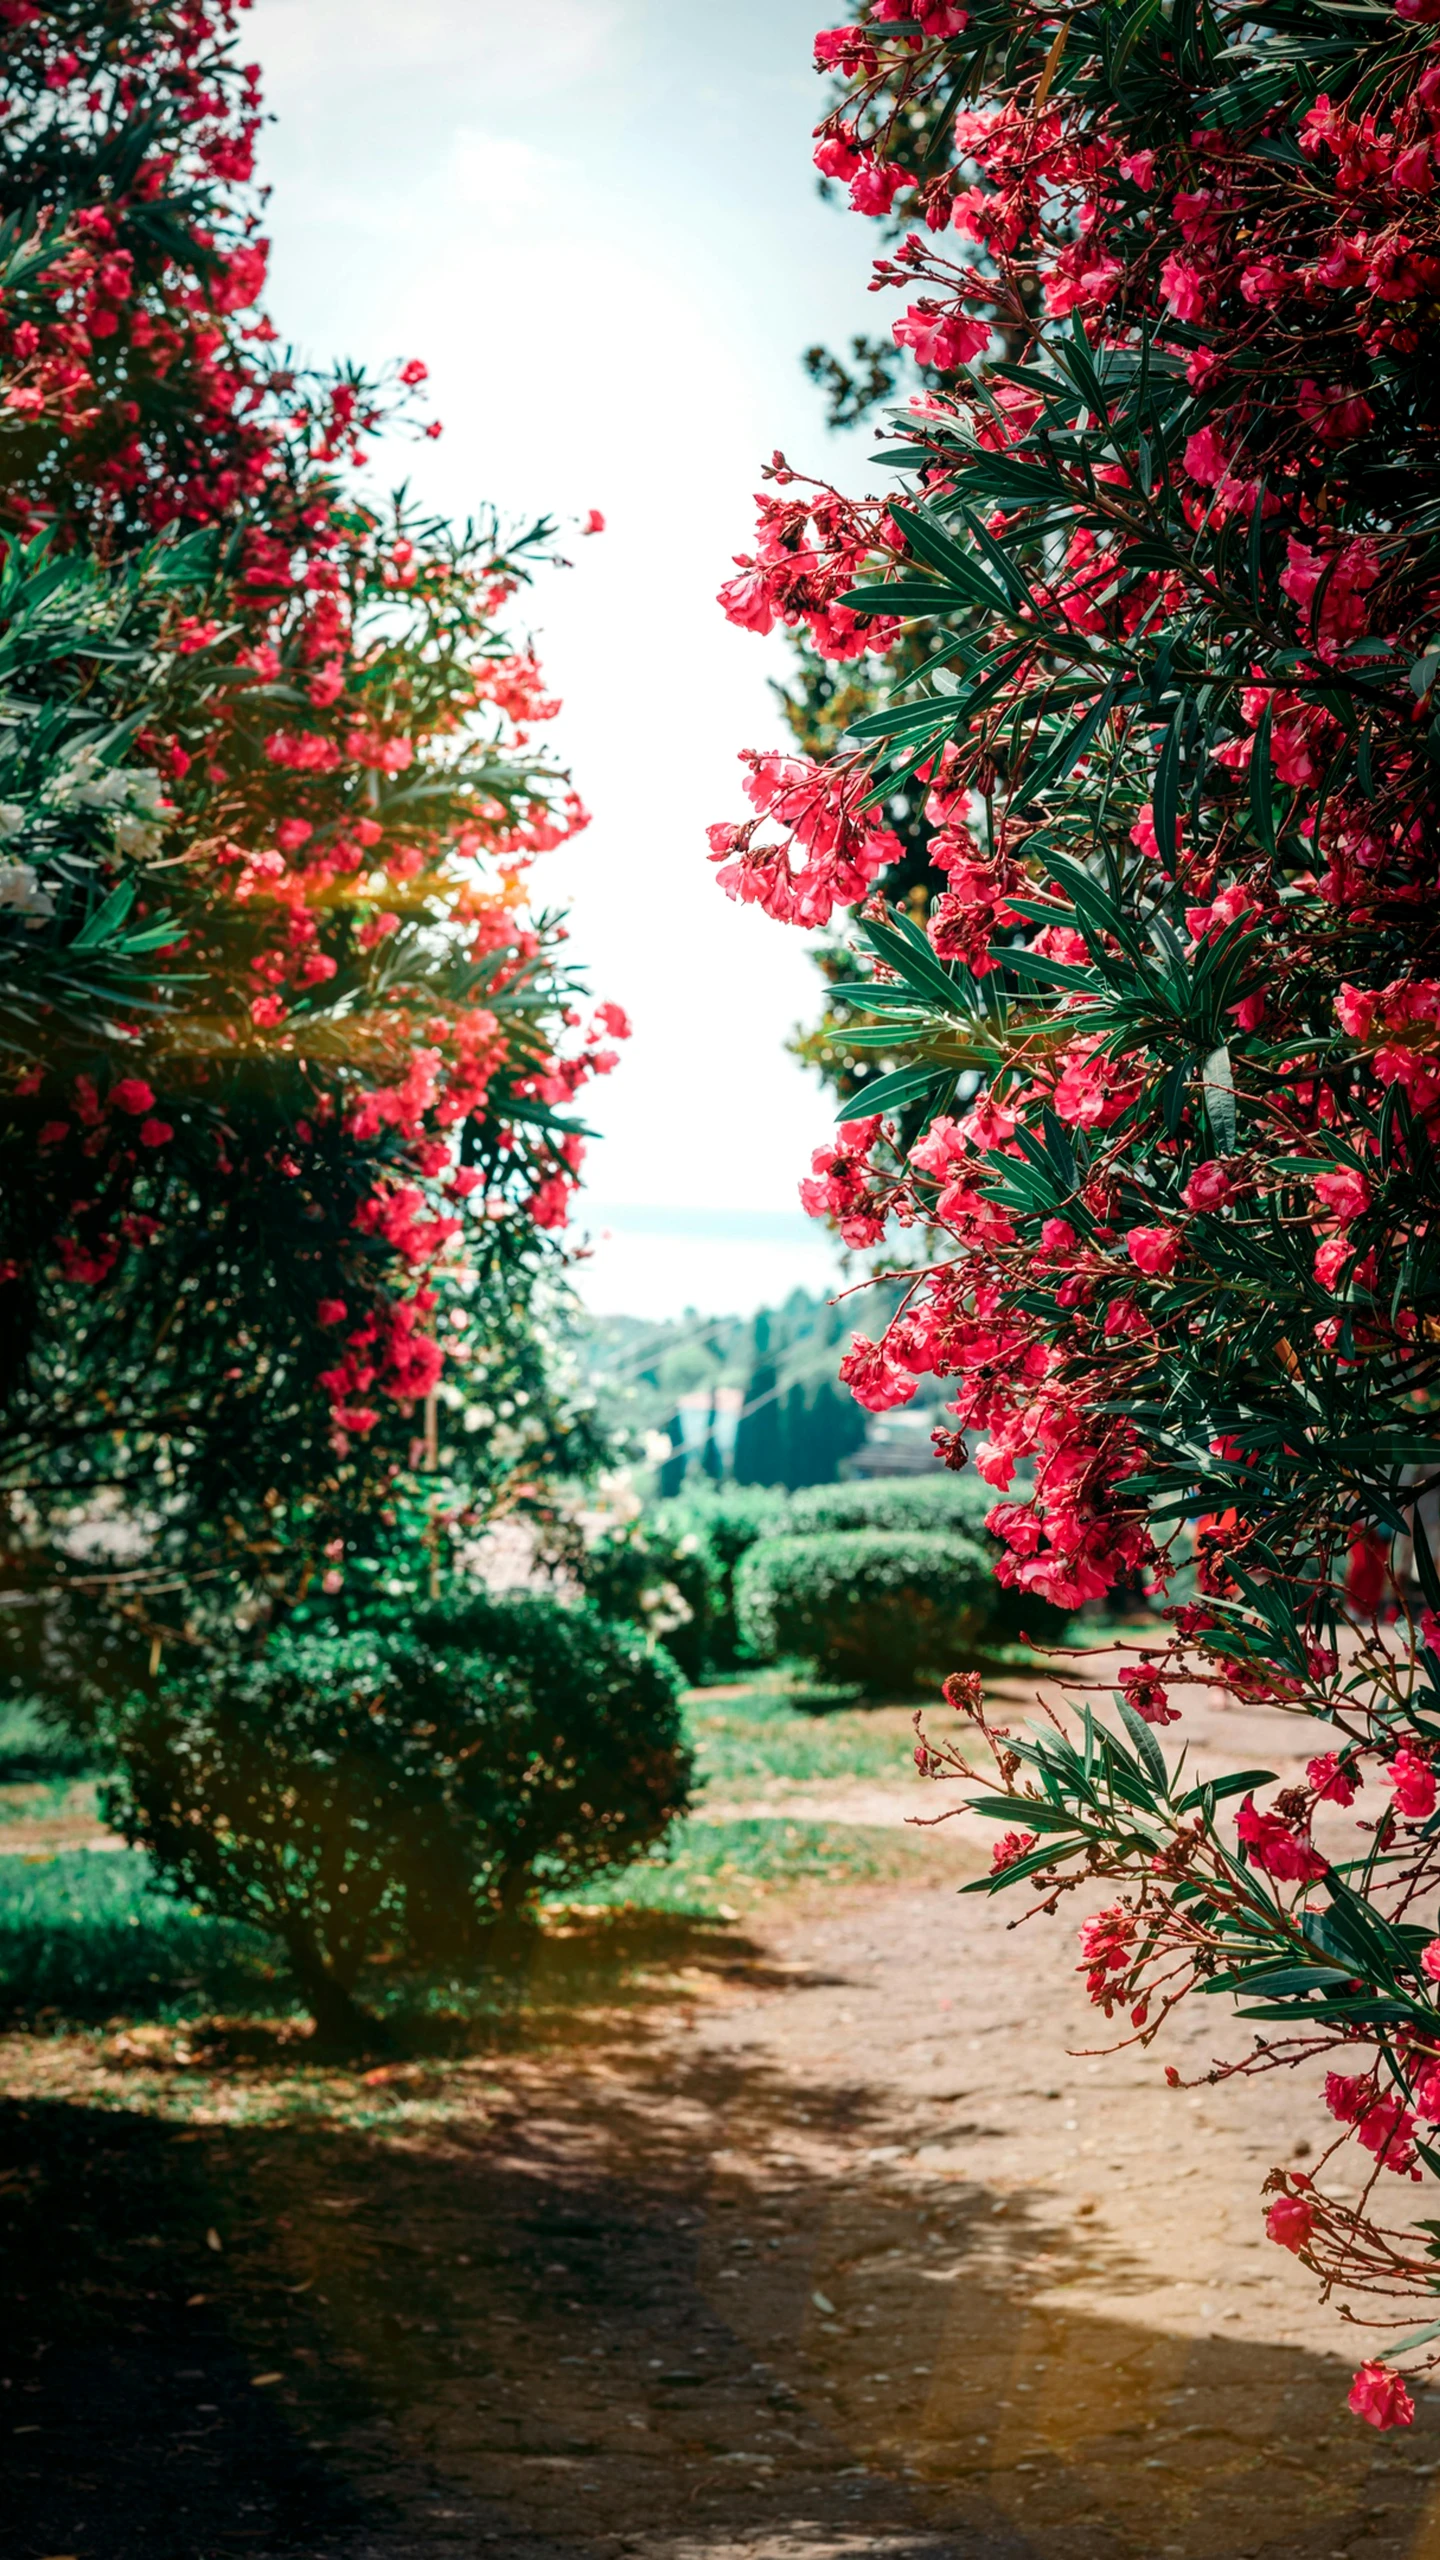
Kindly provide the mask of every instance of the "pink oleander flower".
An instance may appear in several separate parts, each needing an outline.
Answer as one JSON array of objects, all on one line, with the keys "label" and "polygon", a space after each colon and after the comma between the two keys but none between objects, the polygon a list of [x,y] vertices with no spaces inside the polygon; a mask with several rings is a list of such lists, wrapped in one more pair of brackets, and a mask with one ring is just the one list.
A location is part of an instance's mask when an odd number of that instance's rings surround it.
[{"label": "pink oleander flower", "polygon": [[1314,1275],[1319,1285],[1328,1290],[1334,1290],[1342,1272],[1355,1258],[1355,1248],[1343,1237],[1329,1238],[1317,1248],[1313,1262]]},{"label": "pink oleander flower", "polygon": [[1393,1789],[1396,1814],[1406,1821],[1424,1821],[1434,1812],[1436,1804],[1436,1775],[1428,1760],[1407,1746],[1396,1754],[1383,1773],[1386,1783]]},{"label": "pink oleander flower", "polygon": [[1376,2359],[1363,2364],[1355,2374],[1348,2397],[1348,2405],[1353,2413],[1379,2430],[1413,2424],[1415,2405],[1403,2377]]},{"label": "pink oleander flower", "polygon": [[1328,1213],[1347,1224],[1364,1212],[1372,1198],[1371,1186],[1362,1174],[1348,1168],[1332,1174],[1322,1174],[1315,1179],[1313,1186],[1317,1199]]},{"label": "pink oleander flower", "polygon": [[1125,1242],[1130,1256],[1139,1269],[1148,1276],[1165,1277],[1173,1271],[1179,1248],[1179,1237],[1173,1230],[1159,1226],[1135,1226],[1126,1231]]},{"label": "pink oleander flower", "polygon": [[142,1118],[153,1110],[155,1098],[152,1088],[142,1078],[130,1077],[121,1080],[111,1087],[108,1099],[111,1106],[133,1117]]},{"label": "pink oleander flower", "polygon": [[1133,1666],[1120,1671],[1119,1685],[1128,1705],[1150,1725],[1164,1726],[1179,1720],[1180,1710],[1169,1704],[1166,1682],[1159,1674],[1144,1666]]},{"label": "pink oleander flower", "polygon": [[1315,2226],[1315,2213],[1312,2205],[1303,2197],[1285,2194],[1277,2197],[1270,2206],[1266,2218],[1266,2232],[1271,2240],[1295,2253],[1301,2251],[1309,2242]]},{"label": "pink oleander flower", "polygon": [[991,321],[973,318],[957,305],[949,310],[923,299],[892,324],[892,333],[898,345],[911,349],[920,364],[946,371],[956,371],[986,350],[992,333]]},{"label": "pink oleander flower", "polygon": [[1029,1854],[1038,1844],[1038,1836],[1030,1831],[1021,1832],[1012,1830],[1004,1833],[995,1845],[992,1853],[991,1872],[1001,1872]]},{"label": "pink oleander flower", "polygon": [[1185,1206],[1193,1211],[1214,1211],[1224,1206],[1233,1195],[1235,1178],[1225,1164],[1216,1158],[1199,1165],[1189,1177],[1182,1193]]},{"label": "pink oleander flower", "polygon": [[1325,1873],[1327,1861],[1315,1850],[1307,1838],[1274,1813],[1257,1811],[1252,1796],[1247,1795],[1236,1818],[1237,1833],[1249,1850],[1251,1863],[1279,1882],[1303,1882],[1317,1880]]},{"label": "pink oleander flower", "polygon": [[883,1346],[856,1334],[839,1370],[840,1381],[849,1386],[857,1402],[867,1411],[882,1412],[912,1400],[917,1390],[917,1378],[894,1366],[887,1357]]},{"label": "pink oleander flower", "polygon": [[1327,1752],[1311,1759],[1307,1765],[1307,1778],[1318,1800],[1332,1802],[1347,1807],[1354,1802],[1358,1786],[1362,1783],[1358,1769],[1352,1765],[1347,1766],[1335,1752]]}]

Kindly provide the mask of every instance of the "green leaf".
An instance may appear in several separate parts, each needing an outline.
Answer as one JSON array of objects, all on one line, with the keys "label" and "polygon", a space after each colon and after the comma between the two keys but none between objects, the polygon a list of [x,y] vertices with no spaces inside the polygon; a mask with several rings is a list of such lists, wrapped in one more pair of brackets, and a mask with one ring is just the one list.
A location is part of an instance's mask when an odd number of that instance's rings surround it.
[{"label": "green leaf", "polygon": [[1112,1692],[1115,1703],[1138,1754],[1158,1793],[1162,1798],[1168,1795],[1168,1779],[1163,1756],[1150,1726],[1130,1705],[1121,1691]]},{"label": "green leaf", "polygon": [[1210,1053],[1202,1069],[1201,1082],[1206,1111],[1215,1145],[1221,1155],[1233,1154],[1237,1144],[1237,1117],[1232,1068],[1228,1046],[1223,1044]]},{"label": "green leaf", "polygon": [[1183,696],[1173,711],[1158,758],[1153,797],[1153,825],[1160,860],[1172,868],[1176,859],[1180,770],[1180,743],[1187,706]]},{"label": "green leaf", "polygon": [[124,921],[134,903],[137,892],[136,882],[129,880],[117,885],[87,919],[67,948],[73,952],[93,951],[112,939]]},{"label": "green leaf", "polygon": [[988,1819],[1002,1821],[1040,1832],[1060,1832],[1074,1830],[1077,1826],[1073,1812],[1038,1799],[1022,1796],[984,1796],[967,1799],[967,1809]]},{"label": "green leaf", "polygon": [[1071,1841],[1052,1840],[997,1871],[993,1871],[960,1888],[961,1892],[996,1892],[1056,1866],[1060,1861],[1081,1852],[1086,1844],[1084,1834],[1077,1834]]},{"label": "green leaf", "polygon": [[1257,1787],[1274,1782],[1275,1773],[1264,1770],[1244,1770],[1202,1783],[1189,1791],[1177,1804],[1176,1809],[1180,1814],[1197,1809],[1208,1797],[1212,1803],[1235,1795],[1253,1791]]},{"label": "green leaf", "polygon": [[1105,686],[1096,700],[1069,732],[1063,735],[1034,770],[1027,769],[1023,777],[1026,792],[1038,794],[1066,776],[1086,751],[1112,707],[1121,688],[1123,677],[1116,674]]},{"label": "green leaf", "polygon": [[912,551],[966,599],[994,613],[1007,614],[1010,600],[1004,590],[996,588],[926,509],[892,503],[890,515],[904,533]]},{"label": "green leaf", "polygon": [[1272,705],[1267,701],[1254,737],[1249,772],[1249,813],[1251,829],[1267,852],[1274,854],[1275,842],[1271,740]]},{"label": "green leaf", "polygon": [[923,1066],[904,1069],[868,1084],[855,1096],[847,1100],[835,1115],[840,1124],[888,1113],[934,1092],[938,1094],[954,1083],[954,1070]]},{"label": "green leaf", "polygon": [[902,578],[848,591],[836,599],[840,605],[858,614],[887,616],[916,614],[938,618],[956,609],[953,589],[937,582]]},{"label": "green leaf", "polygon": [[881,960],[929,1001],[952,1016],[964,1013],[964,995],[973,995],[973,983],[967,973],[956,977],[938,957],[926,937],[892,910],[892,922],[886,926],[867,918],[861,924],[862,935]]}]

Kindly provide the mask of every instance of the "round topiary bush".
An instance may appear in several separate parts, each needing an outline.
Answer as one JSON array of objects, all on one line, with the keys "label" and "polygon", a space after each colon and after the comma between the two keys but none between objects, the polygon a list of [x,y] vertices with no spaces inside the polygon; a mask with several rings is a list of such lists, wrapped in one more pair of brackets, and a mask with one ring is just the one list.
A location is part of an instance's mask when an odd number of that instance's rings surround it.
[{"label": "round topiary bush", "polygon": [[643,1854],[688,1809],[692,1763],[679,1706],[680,1676],[666,1649],[623,1622],[606,1621],[591,1605],[564,1606],[545,1594],[457,1594],[416,1612],[414,1639],[446,1661],[462,1660],[473,1684],[487,1672],[491,1686],[484,1749],[467,1760],[464,1797],[495,1847],[495,1901],[511,1908],[538,1882],[556,1889]]},{"label": "round topiary bush", "polygon": [[736,1577],[737,1614],[742,1641],[753,1658],[804,1657],[829,1678],[857,1681],[871,1695],[908,1693],[924,1676],[942,1676],[972,1655],[984,1624],[991,1585],[989,1559],[975,1542],[957,1534],[857,1530],[812,1536],[788,1534],[759,1541],[743,1559]]},{"label": "round topiary bush", "polygon": [[688,1803],[690,1759],[682,1738],[675,1667],[634,1632],[545,1598],[522,1595],[433,1610],[417,1643],[367,1636],[275,1638],[261,1658],[189,1671],[126,1703],[109,1733],[120,1771],[108,1792],[107,1814],[132,1844],[148,1849],[170,1886],[203,1909],[263,1926],[280,1938],[318,2029],[330,2040],[356,2041],[369,2026],[353,1995],[366,1962],[384,1939],[419,1963],[478,1951],[486,1922],[519,1911],[538,1885],[564,1886],[653,1846]]},{"label": "round topiary bush", "polygon": [[985,1640],[999,1643],[1025,1634],[1039,1643],[1058,1642],[1074,1613],[1024,1590],[1007,1588],[993,1580],[993,1565],[1003,1551],[1001,1541],[985,1529],[986,1516],[1003,1497],[977,1474],[936,1470],[932,1475],[873,1479],[805,1488],[789,1497],[785,1527],[794,1533],[809,1535],[869,1528],[893,1534],[957,1532],[979,1544],[990,1560],[991,1572],[986,1601]]}]

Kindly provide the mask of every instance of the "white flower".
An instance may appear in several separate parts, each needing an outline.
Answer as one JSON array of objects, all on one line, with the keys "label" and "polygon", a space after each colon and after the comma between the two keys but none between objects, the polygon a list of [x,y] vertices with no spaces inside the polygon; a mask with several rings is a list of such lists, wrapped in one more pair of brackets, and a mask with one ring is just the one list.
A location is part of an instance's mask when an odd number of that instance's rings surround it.
[{"label": "white flower", "polygon": [[122,812],[116,819],[114,830],[115,845],[121,852],[142,860],[151,857],[158,851],[162,838],[162,829],[137,816]]},{"label": "white flower", "polygon": [[39,885],[37,873],[31,865],[20,863],[0,863],[0,908],[12,908],[37,920],[47,918],[55,912],[54,897]]}]

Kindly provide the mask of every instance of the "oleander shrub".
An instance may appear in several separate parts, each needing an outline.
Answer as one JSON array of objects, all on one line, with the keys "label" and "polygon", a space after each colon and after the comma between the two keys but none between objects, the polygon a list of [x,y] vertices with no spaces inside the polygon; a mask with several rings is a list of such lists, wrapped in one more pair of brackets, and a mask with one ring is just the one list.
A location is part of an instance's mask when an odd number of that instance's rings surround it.
[{"label": "oleander shrub", "polygon": [[736,1613],[741,1642],[752,1659],[803,1658],[827,1679],[858,1682],[868,1695],[902,1695],[974,1654],[984,1625],[991,1572],[982,1547],[957,1533],[863,1529],[812,1535],[787,1534],[761,1539],[747,1553],[736,1575]]},{"label": "oleander shrub", "polygon": [[261,1658],[190,1670],[131,1700],[111,1722],[119,1773],[107,1791],[106,1812],[131,1844],[147,1849],[169,1885],[198,1910],[261,1927],[278,1938],[323,2037],[353,2043],[373,2031],[355,1997],[367,1964],[384,1948],[415,1964],[480,1957],[488,1923],[520,1913],[539,1885],[577,1882],[658,1842],[688,1799],[689,1762],[680,1731],[675,1670],[642,1639],[544,1599],[525,1595],[429,1612],[425,1631],[404,1642],[361,1634],[275,1639]]},{"label": "oleander shrub", "polygon": [[[558,917],[531,900],[532,862],[584,824],[584,810],[534,733],[557,709],[511,609],[553,543],[553,524],[507,527],[492,509],[454,527],[364,476],[380,433],[422,434],[418,356],[372,380],[348,363],[319,376],[289,359],[260,303],[268,254],[254,169],[259,77],[237,50],[238,0],[6,0],[0,11],[0,840],[0,1540],[6,1556],[0,1626],[27,1677],[39,1620],[65,1651],[96,1624],[141,1640],[284,1608],[389,1546],[395,1518],[476,1515],[578,1452],[545,1358],[545,1324],[584,1144],[569,1105],[627,1029],[619,1007],[586,1010]],[[110,1525],[156,1568],[116,1586],[70,1570],[74,1505],[103,1492]],[[465,1427],[417,1433],[414,1410],[442,1375]],[[429,1482],[416,1492],[414,1451],[430,1440]]]},{"label": "oleander shrub", "polygon": [[[884,1247],[893,1220],[915,1284],[875,1341],[857,1336],[840,1373],[872,1411],[908,1403],[927,1374],[946,1381],[949,1456],[994,1484],[1002,1580],[1070,1606],[1195,1568],[1195,1587],[1120,1676],[1121,1715],[1022,1733],[991,1720],[972,1674],[949,1684],[968,1725],[921,1764],[979,1780],[978,1811],[1004,1826],[986,1884],[1058,1911],[1074,1882],[1108,1880],[1115,1898],[1080,1929],[1088,1992],[1124,2043],[1150,2043],[1189,1991],[1238,1994],[1246,2032],[1210,2077],[1306,2064],[1329,2119],[1312,2168],[1271,2172],[1266,2227],[1355,2318],[1405,2323],[1407,2293],[1433,2313],[1440,2276],[1422,2188],[1440,2169],[1440,1564],[1429,1523],[1440,1368],[1440,616],[1434,353],[1440,274],[1440,11],[1435,0],[1018,6],[1016,0],[864,0],[815,44],[832,81],[816,161],[884,231],[873,284],[906,298],[892,337],[920,378],[876,458],[884,484],[859,497],[770,462],[756,550],[721,592],[730,619],[757,631],[800,624],[831,665],[871,661],[870,700],[811,757],[750,754],[745,818],[710,830],[722,890],[809,930],[841,910],[854,961],[826,1047],[885,1070],[851,1093],[801,1195],[855,1250]],[[1194,1769],[1161,1743],[1199,1681],[1296,1716],[1305,1777]],[[1378,2428],[1411,2422],[1407,2381],[1372,2354],[1354,2378],[1350,2408]],[[923,812],[925,880],[887,902],[907,851],[885,817]],[[1395,2349],[1440,2366],[1440,2323],[1425,2318]]]}]

